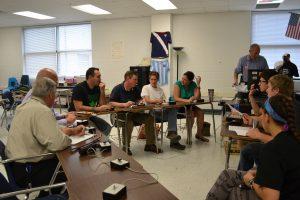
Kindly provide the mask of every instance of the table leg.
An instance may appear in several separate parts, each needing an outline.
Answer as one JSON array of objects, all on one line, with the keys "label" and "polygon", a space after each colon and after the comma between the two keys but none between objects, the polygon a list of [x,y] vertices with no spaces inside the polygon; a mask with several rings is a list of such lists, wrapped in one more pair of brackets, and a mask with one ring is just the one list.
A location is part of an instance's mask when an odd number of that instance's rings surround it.
[{"label": "table leg", "polygon": [[119,148],[121,148],[121,140],[122,140],[120,132],[119,121],[118,115],[116,112],[116,123],[118,134],[119,144]]},{"label": "table leg", "polygon": [[154,132],[155,138],[156,152],[158,155],[158,148],[157,141],[156,126],[156,113],[154,109],[153,111],[154,125],[153,123],[154,127]]},{"label": "table leg", "polygon": [[164,118],[163,114],[164,108],[162,108],[161,113],[161,150],[163,147],[163,126],[164,122],[163,119],[164,119],[163,116]]},{"label": "table leg", "polygon": [[128,138],[127,140],[128,136],[127,129],[128,116],[128,112],[126,112],[125,115],[125,129],[124,127],[125,135],[124,133],[125,137],[125,142],[126,154],[128,154]]},{"label": "table leg", "polygon": [[229,164],[230,154],[232,142],[232,138],[229,138],[228,146],[226,154],[226,158],[225,169],[228,169],[229,168]]},{"label": "table leg", "polygon": [[216,131],[215,122],[215,118],[214,111],[213,102],[209,103],[211,104],[211,110],[212,114],[213,126],[214,134],[215,144],[216,142]]},{"label": "table leg", "polygon": [[[192,143],[192,132],[191,121],[191,117],[190,115],[192,110],[192,106],[189,107],[191,108],[187,108],[187,106],[185,106],[186,118],[187,135],[187,137],[186,143],[189,145],[193,144]],[[188,112],[188,109],[190,109],[190,112]]]}]

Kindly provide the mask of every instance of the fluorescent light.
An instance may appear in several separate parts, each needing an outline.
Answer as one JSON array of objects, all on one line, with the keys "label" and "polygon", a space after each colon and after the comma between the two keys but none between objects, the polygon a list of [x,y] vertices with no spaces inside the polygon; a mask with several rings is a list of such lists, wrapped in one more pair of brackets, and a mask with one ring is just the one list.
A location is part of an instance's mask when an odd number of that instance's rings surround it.
[{"label": "fluorescent light", "polygon": [[56,18],[54,17],[53,17],[37,13],[29,11],[22,11],[20,12],[16,12],[12,14],[14,14],[23,16],[33,18],[43,20]]},{"label": "fluorescent light", "polygon": [[107,11],[102,9],[90,4],[83,4],[85,5],[73,6],[72,7],[72,8],[85,12],[90,14],[97,15],[107,14],[111,14],[111,13]]},{"label": "fluorescent light", "polygon": [[177,8],[173,3],[168,0],[143,0],[144,2],[156,10],[164,10],[177,9]]},{"label": "fluorescent light", "polygon": [[279,4],[283,2],[285,0],[257,0],[257,4]]}]

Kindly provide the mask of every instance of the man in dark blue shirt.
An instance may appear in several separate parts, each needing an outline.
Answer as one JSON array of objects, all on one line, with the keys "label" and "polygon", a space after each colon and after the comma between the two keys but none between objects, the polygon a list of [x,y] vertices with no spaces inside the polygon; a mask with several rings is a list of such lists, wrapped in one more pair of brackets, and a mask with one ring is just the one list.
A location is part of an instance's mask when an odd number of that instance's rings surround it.
[{"label": "man in dark blue shirt", "polygon": [[[123,150],[126,151],[125,142],[125,131],[127,135],[127,141],[128,147],[127,151],[129,155],[132,155],[130,148],[131,135],[135,124],[140,124],[145,123],[146,144],[144,150],[147,151],[158,153],[162,152],[161,148],[157,150],[155,143],[155,138],[154,119],[152,115],[141,112],[131,112],[127,115],[127,119],[126,128],[124,123],[119,122],[119,125],[122,126],[122,134]],[[138,77],[136,73],[131,71],[127,71],[124,76],[124,82],[114,87],[111,93],[110,98],[110,102],[112,106],[116,107],[127,108],[139,103],[142,99],[140,95],[140,91],[135,87],[138,81]],[[125,113],[119,113],[118,118],[124,121],[126,117]]]}]

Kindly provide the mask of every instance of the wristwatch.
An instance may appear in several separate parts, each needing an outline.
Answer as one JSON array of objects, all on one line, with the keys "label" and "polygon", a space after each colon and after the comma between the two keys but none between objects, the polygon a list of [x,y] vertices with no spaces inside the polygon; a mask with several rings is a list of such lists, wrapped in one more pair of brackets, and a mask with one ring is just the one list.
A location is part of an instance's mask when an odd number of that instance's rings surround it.
[{"label": "wristwatch", "polygon": [[254,179],[252,179],[248,181],[248,184],[253,191],[253,189]]}]

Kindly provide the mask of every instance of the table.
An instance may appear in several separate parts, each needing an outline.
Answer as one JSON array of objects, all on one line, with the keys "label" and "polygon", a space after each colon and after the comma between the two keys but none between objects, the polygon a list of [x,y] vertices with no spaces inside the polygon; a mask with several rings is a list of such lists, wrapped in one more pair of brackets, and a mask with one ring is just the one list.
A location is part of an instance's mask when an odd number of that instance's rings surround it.
[{"label": "table", "polygon": [[[153,104],[145,106],[135,106],[128,108],[116,108],[113,110],[109,111],[105,111],[94,113],[98,115],[117,113],[124,113],[126,114],[126,120],[127,118],[127,114],[125,113],[133,112],[140,112],[148,110],[159,111],[161,111],[161,119],[163,119],[163,110],[168,109],[176,108],[185,107],[185,111],[187,116],[188,114],[188,109],[192,109],[192,106],[202,105],[206,104],[210,104],[211,108],[213,124],[214,138],[216,143],[216,131],[215,122],[214,109],[213,102],[211,101],[196,101],[198,102],[190,103],[181,103],[177,102],[176,104],[172,105],[166,103],[162,104]],[[189,117],[186,117],[187,135],[187,139],[186,144],[191,145],[192,143],[192,126],[190,126],[190,124]],[[163,145],[163,120],[161,123],[161,148]],[[118,131],[118,135],[120,136],[120,131],[118,126],[117,125]],[[119,146],[121,146],[121,141],[119,136]],[[155,127],[156,122],[154,119],[154,127]],[[157,142],[157,136],[155,133],[156,140]],[[154,114],[154,118],[155,120],[155,112],[153,112]],[[127,140],[125,137],[125,141],[127,142]],[[125,134],[126,138],[127,134]],[[128,144],[126,144],[127,148]],[[92,115],[92,113],[89,114]]]},{"label": "table", "polygon": [[247,136],[239,136],[235,131],[231,131],[228,129],[229,123],[226,122],[224,117],[223,120],[221,127],[221,136],[224,137],[228,137],[229,140],[226,155],[225,169],[227,169],[229,168],[229,164],[230,154],[231,147],[233,140],[239,140],[246,141],[257,142],[260,140],[253,139]]},{"label": "table", "polygon": [[[146,173],[142,166],[130,156],[129,156],[113,143],[112,144],[112,152],[101,153],[103,158],[94,158],[87,156],[80,157],[79,152],[71,152],[69,148],[56,154],[67,177],[67,188],[70,199],[81,200],[89,200],[102,199],[102,191],[112,184],[115,183],[123,183],[127,186],[127,199],[133,199],[154,200],[167,199],[172,200],[178,199],[159,183],[153,184],[150,185],[141,181],[128,181],[124,183],[126,180],[133,178],[138,178],[147,181],[154,181],[155,179],[148,174],[137,174],[132,172],[127,169],[123,171],[112,170],[108,166],[104,164],[95,170],[100,163],[108,162],[115,159],[120,158],[124,159],[130,162],[130,168],[140,172]],[[96,138],[99,134],[98,133],[94,138],[80,143],[78,145],[83,145]]]}]

